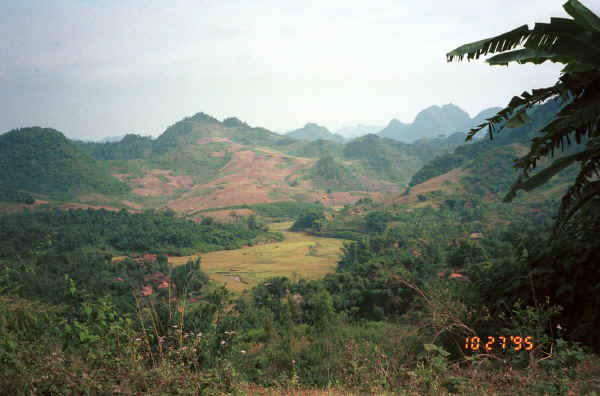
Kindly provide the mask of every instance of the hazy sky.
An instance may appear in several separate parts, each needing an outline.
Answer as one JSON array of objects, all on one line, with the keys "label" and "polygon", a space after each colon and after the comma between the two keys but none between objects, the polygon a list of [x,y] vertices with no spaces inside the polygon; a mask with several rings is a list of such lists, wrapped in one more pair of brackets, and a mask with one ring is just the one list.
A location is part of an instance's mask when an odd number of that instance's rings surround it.
[{"label": "hazy sky", "polygon": [[[559,75],[560,65],[489,67],[482,61],[447,64],[444,54],[462,44],[495,35],[526,23],[547,22],[550,16],[566,16],[561,6],[564,0],[414,0],[228,1],[165,1],[53,0],[27,1],[0,0],[0,133],[16,127],[37,125],[57,128],[70,137],[93,139],[131,132],[156,135],[181,118],[203,111],[220,119],[234,115],[252,125],[275,130],[291,130],[310,122],[316,122],[333,130],[351,124],[387,124],[392,117],[410,123],[418,111],[433,104],[456,103],[472,115],[486,107],[504,105],[523,90],[551,85]],[[582,1],[595,12],[600,11],[600,0]]]}]

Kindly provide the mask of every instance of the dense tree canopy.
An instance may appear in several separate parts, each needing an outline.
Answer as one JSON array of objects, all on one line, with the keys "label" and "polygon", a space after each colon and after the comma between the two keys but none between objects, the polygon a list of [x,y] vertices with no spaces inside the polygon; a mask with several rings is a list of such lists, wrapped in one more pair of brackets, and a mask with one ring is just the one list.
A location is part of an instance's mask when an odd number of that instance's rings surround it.
[{"label": "dense tree canopy", "polygon": [[49,128],[32,127],[12,130],[0,136],[0,185],[15,189],[44,194],[53,197],[67,197],[79,193],[93,191],[98,193],[115,194],[125,193],[130,190],[128,186],[112,176],[104,164],[91,158],[88,154],[75,145],[60,132]]},{"label": "dense tree canopy", "polygon": [[[258,229],[219,223],[201,224],[175,217],[168,212],[148,210],[141,213],[130,213],[124,210],[117,212],[90,209],[65,211],[53,210],[8,214],[0,217],[0,257],[10,257],[19,252],[36,251],[43,245],[54,251],[65,251],[90,250],[109,254],[136,252],[160,252],[174,254],[193,253],[199,251],[206,251],[237,248],[250,243],[267,232]],[[277,234],[268,234],[272,238],[278,238]]]}]

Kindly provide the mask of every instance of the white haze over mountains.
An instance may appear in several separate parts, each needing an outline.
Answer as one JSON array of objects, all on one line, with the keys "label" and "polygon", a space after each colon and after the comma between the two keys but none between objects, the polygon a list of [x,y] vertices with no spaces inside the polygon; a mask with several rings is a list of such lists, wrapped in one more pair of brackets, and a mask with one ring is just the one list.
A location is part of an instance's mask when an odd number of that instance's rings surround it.
[{"label": "white haze over mountains", "polygon": [[334,132],[348,139],[351,139],[369,134],[375,134],[385,128],[382,126],[378,126],[358,124],[358,125],[344,127]]},{"label": "white haze over mountains", "polygon": [[[104,0],[0,0],[0,132],[23,126],[39,125],[56,128],[75,138],[91,140],[128,133],[157,136],[176,121],[202,111],[222,119],[233,115],[252,125],[280,131],[294,130],[309,120],[334,131],[349,125],[387,125],[392,118],[407,121],[432,103],[457,103],[472,115],[486,107],[506,105],[514,94],[555,83],[562,65],[489,67],[482,61],[447,64],[445,54],[459,45],[504,32],[526,23],[547,22],[550,16],[566,16],[561,6],[564,0],[413,1],[383,0],[332,0],[327,2],[264,0],[251,1],[229,0],[133,0],[124,2]],[[599,0],[583,0],[586,5],[598,13]]]}]

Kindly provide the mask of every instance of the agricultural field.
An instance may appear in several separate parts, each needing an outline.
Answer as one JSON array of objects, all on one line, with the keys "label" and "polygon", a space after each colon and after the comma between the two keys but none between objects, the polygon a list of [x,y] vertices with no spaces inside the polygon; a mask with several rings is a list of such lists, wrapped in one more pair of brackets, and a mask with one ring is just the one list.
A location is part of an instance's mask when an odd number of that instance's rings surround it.
[{"label": "agricultural field", "polygon": [[[233,250],[225,250],[201,254],[201,267],[212,279],[222,283],[232,292],[242,292],[269,278],[278,276],[299,277],[310,279],[322,278],[325,274],[334,272],[344,240],[342,239],[318,237],[301,232],[291,232],[286,230],[291,226],[293,222],[281,222],[269,224],[269,230],[282,232],[285,237],[284,241],[259,245]],[[169,257],[169,262],[178,265],[185,264],[190,258],[195,260],[196,256]]]}]

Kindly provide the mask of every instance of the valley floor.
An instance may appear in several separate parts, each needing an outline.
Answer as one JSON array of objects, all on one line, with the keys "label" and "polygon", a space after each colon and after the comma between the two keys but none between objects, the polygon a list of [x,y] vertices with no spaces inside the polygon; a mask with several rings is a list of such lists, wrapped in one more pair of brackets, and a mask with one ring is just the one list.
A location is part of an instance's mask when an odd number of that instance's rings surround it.
[{"label": "valley floor", "polygon": [[[293,232],[287,231],[291,226],[293,222],[282,222],[269,224],[269,230],[282,233],[285,239],[280,242],[268,243],[239,249],[218,251],[201,254],[201,267],[211,278],[223,284],[232,292],[242,292],[270,278],[279,276],[298,277],[309,279],[317,279],[334,272],[344,240],[340,239],[319,237],[302,232]],[[184,264],[191,259],[196,259],[197,255],[192,256],[169,257],[169,262],[178,265]]]}]

